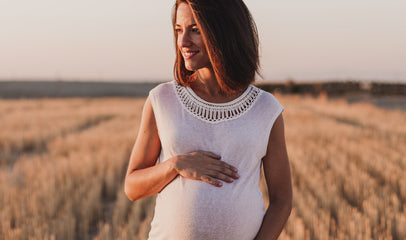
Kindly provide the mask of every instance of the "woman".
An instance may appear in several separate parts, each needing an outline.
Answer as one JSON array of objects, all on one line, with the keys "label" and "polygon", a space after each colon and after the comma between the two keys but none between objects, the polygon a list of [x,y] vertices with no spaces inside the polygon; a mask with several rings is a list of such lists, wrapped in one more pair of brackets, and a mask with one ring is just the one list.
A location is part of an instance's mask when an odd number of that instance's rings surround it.
[{"label": "woman", "polygon": [[[283,108],[272,95],[251,85],[258,69],[258,39],[255,24],[248,10],[242,0],[177,0],[174,7],[173,22],[176,47],[175,80],[160,85],[151,90],[144,106],[140,128],[130,159],[125,181],[125,191],[130,200],[135,200],[157,194],[155,213],[151,226],[149,239],[234,239],[277,239],[291,211],[292,193],[289,164],[284,139],[284,125],[282,115]],[[259,184],[261,163],[263,163],[270,201],[269,208],[265,211]]]}]

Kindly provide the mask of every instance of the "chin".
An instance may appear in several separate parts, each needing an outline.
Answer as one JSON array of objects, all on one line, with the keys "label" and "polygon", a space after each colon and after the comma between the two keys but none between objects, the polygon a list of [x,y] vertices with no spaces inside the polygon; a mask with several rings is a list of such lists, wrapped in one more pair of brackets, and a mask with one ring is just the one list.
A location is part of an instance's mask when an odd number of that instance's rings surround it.
[{"label": "chin", "polygon": [[198,68],[194,66],[186,65],[185,64],[185,68],[189,71],[194,71],[198,70]]},{"label": "chin", "polygon": [[196,71],[203,68],[210,66],[210,64],[203,64],[202,62],[198,62],[194,61],[195,62],[185,62],[185,68],[189,71]]}]

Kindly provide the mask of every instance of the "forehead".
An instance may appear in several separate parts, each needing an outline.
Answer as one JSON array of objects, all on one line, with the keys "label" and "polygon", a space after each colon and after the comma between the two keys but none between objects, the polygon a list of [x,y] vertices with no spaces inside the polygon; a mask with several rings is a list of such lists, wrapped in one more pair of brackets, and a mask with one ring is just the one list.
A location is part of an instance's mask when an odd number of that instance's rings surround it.
[{"label": "forehead", "polygon": [[189,5],[183,2],[178,6],[176,14],[176,24],[195,24],[195,22],[192,11]]}]

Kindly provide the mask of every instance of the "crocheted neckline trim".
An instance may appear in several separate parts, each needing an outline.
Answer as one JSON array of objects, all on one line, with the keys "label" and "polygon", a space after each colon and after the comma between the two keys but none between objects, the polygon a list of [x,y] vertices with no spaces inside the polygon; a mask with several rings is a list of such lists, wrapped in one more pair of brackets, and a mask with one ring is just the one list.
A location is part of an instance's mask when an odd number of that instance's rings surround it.
[{"label": "crocheted neckline trim", "polygon": [[254,104],[261,94],[262,92],[260,89],[250,84],[247,89],[237,98],[229,102],[223,103],[213,103],[206,101],[198,96],[190,87],[186,87],[175,82],[174,81],[174,86],[176,94],[184,109],[195,117],[206,122],[211,123],[218,123],[239,118],[247,112]]}]

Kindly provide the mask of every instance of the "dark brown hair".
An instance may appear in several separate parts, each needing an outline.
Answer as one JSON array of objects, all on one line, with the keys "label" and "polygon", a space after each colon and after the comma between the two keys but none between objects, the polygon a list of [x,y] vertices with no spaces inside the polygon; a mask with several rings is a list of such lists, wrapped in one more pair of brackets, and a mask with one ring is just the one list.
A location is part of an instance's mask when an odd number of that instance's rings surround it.
[{"label": "dark brown hair", "polygon": [[[187,3],[191,8],[196,22],[201,32],[209,57],[215,75],[222,92],[230,94],[244,89],[255,80],[255,75],[259,69],[259,60],[258,47],[259,43],[257,29],[254,21],[248,9],[242,0],[176,0],[172,17],[173,28],[175,29],[177,8],[182,3]],[[186,70],[184,60],[177,45],[177,34],[174,29],[176,56],[174,67],[174,76],[176,81],[184,86],[188,86],[190,82],[194,80],[195,72]]]}]

